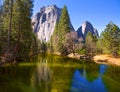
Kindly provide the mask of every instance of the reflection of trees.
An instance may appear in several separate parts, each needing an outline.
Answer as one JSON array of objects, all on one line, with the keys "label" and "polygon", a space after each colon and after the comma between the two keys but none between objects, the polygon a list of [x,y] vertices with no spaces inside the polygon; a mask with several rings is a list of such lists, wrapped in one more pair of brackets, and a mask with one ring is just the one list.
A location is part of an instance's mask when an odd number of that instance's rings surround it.
[{"label": "reflection of trees", "polygon": [[50,90],[51,86],[50,88],[51,78],[51,72],[47,62],[47,59],[43,57],[42,57],[38,59],[40,60],[39,61],[37,65],[36,69],[31,78],[31,83],[33,87],[37,90],[42,91],[42,92]]},{"label": "reflection of trees", "polygon": [[108,66],[108,68],[103,77],[103,80],[107,86],[108,87],[108,91],[111,92],[120,92],[120,67],[116,66]]},{"label": "reflection of trees", "polygon": [[[85,70],[85,67],[81,68],[83,69],[77,70],[75,71],[73,77],[71,89],[71,92],[75,92],[73,91],[80,92],[89,92],[87,91],[92,92],[107,92],[105,85],[102,79],[102,75],[105,73],[106,67],[105,65],[100,65],[99,72],[99,74],[96,79],[95,77],[93,81],[91,81],[87,80],[87,72],[89,72]],[[92,72],[90,76],[92,76],[93,73]]]}]

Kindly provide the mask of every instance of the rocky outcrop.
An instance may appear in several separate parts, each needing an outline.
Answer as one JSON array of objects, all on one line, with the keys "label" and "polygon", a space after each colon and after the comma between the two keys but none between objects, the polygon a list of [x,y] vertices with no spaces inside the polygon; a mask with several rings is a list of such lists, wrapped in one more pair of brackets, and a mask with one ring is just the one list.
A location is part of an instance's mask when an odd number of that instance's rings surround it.
[{"label": "rocky outcrop", "polygon": [[[49,41],[52,34],[53,34],[56,22],[60,19],[60,17],[62,9],[57,7],[56,5],[50,5],[52,6],[43,7],[39,10],[41,11],[39,12],[35,15],[32,17],[32,23],[33,31],[38,34],[38,39],[42,40],[40,41],[48,42]],[[70,27],[73,28],[72,24],[70,22]]]},{"label": "rocky outcrop", "polygon": [[79,37],[83,38],[84,40],[86,36],[86,35],[88,32],[89,31],[94,35],[98,37],[99,36],[98,33],[97,29],[94,28],[90,22],[87,21],[83,23],[80,27],[81,28],[78,28],[77,32]]},{"label": "rocky outcrop", "polygon": [[32,23],[33,31],[38,34],[38,39],[42,40],[40,41],[45,41],[45,42],[49,41],[51,36],[53,33],[55,25],[57,20],[59,20],[61,13],[61,9],[57,7],[54,5],[52,6],[42,7],[38,13],[32,17]]}]

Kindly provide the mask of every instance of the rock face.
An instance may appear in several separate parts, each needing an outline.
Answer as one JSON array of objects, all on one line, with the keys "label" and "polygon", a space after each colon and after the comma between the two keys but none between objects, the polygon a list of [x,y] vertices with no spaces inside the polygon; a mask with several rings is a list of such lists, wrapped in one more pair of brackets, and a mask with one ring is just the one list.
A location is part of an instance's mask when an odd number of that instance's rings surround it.
[{"label": "rock face", "polygon": [[88,32],[89,31],[94,35],[98,37],[99,36],[98,33],[97,29],[94,28],[90,22],[87,21],[83,23],[80,27],[81,28],[78,28],[77,32],[79,37],[83,38],[84,40],[86,36],[86,35]]},{"label": "rock face", "polygon": [[[43,7],[39,10],[41,11],[39,12],[35,15],[32,17],[32,25],[34,33],[37,33],[38,35],[38,39],[42,40],[40,41],[48,42],[49,41],[52,34],[53,34],[56,22],[60,19],[60,17],[62,9],[57,7],[56,5],[50,5],[52,6]],[[72,24],[70,23],[71,28],[73,28]]]}]

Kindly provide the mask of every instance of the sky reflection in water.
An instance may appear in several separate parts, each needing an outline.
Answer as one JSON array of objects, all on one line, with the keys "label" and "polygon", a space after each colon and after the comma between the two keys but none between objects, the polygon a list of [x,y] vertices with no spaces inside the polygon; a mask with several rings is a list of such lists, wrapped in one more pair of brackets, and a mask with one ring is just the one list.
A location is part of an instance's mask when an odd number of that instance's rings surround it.
[{"label": "sky reflection in water", "polygon": [[84,68],[83,70],[83,74],[81,71],[77,70],[75,71],[73,76],[71,88],[71,92],[107,92],[107,90],[102,79],[102,75],[104,74],[107,67],[106,65],[100,65],[99,72],[99,73],[98,77],[91,82],[87,80],[86,76],[86,72]]}]

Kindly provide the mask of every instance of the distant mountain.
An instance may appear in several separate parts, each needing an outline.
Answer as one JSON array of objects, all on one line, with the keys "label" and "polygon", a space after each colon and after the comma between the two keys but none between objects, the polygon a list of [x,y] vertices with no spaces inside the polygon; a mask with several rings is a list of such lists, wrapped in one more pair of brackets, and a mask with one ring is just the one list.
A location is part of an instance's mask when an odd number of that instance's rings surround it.
[{"label": "distant mountain", "polygon": [[89,31],[94,35],[98,37],[99,36],[98,33],[97,29],[94,28],[90,22],[86,21],[78,28],[77,32],[79,37],[80,37],[84,39],[85,39],[86,35],[88,32]]},{"label": "distant mountain", "polygon": [[[62,9],[57,7],[56,5],[50,5],[52,6],[43,7],[39,10],[41,11],[39,12],[35,15],[32,17],[32,23],[33,31],[38,34],[38,39],[40,39],[42,41],[48,42],[49,41],[52,34],[53,34],[56,22],[60,19]],[[74,31],[74,29],[71,23],[70,22],[70,26]]]}]

